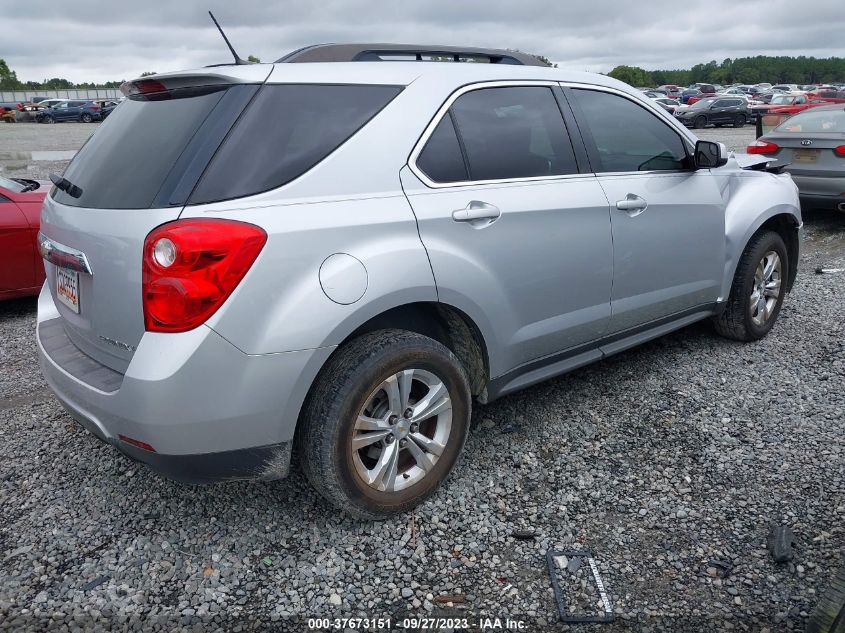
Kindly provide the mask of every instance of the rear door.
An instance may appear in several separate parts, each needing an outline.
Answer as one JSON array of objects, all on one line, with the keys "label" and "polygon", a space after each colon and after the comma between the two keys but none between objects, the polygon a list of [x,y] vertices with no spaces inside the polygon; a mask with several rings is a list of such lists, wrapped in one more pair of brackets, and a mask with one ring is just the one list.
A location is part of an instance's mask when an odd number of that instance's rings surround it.
[{"label": "rear door", "polygon": [[23,212],[11,199],[0,192],[0,251],[3,255],[3,264],[0,268],[0,297],[5,293],[36,286],[32,252],[32,245],[29,225]]},{"label": "rear door", "polygon": [[[77,154],[63,176],[82,191],[76,197],[55,187],[44,203],[41,220],[42,241],[55,256],[53,261],[65,264],[47,263],[47,282],[70,338],[82,351],[117,371],[124,371],[144,332],[141,279],[142,251],[145,238],[157,225],[177,219],[190,193],[223,138],[257,90],[259,85],[228,84],[188,86],[163,92],[158,81],[151,92],[131,96],[106,120]],[[209,81],[207,76],[196,81]]]},{"label": "rear door", "polygon": [[578,117],[578,123],[590,154],[590,162],[610,203],[612,224],[614,267],[610,332],[616,333],[641,326],[669,316],[714,304],[720,292],[724,262],[725,228],[724,206],[717,183],[708,170],[695,171],[689,168],[691,147],[678,130],[633,97],[607,89],[569,88],[566,92]]},{"label": "rear door", "polygon": [[580,172],[576,152],[586,159],[582,145],[573,145],[556,98],[557,85],[540,82],[468,86],[452,96],[432,122],[402,173],[403,186],[418,220],[420,235],[429,255],[440,300],[461,309],[488,330],[484,333],[492,338],[491,374],[495,377],[522,364],[598,339],[608,328],[612,274],[612,248],[607,200],[594,175]]},{"label": "rear door", "polygon": [[727,99],[717,99],[710,107],[710,122],[716,124],[723,124],[732,122],[733,114],[731,108],[731,100]]}]

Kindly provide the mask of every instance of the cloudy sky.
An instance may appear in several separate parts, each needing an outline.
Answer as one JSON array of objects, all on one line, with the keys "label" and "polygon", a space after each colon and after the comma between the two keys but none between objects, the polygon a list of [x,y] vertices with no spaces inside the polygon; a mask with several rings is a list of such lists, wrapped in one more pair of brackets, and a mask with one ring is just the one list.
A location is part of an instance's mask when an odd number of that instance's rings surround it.
[{"label": "cloudy sky", "polygon": [[650,68],[686,68],[696,63],[757,54],[824,56],[845,56],[845,0],[523,0],[516,2],[469,0],[391,0],[306,2],[241,0],[70,0],[40,2],[25,0],[21,3],[3,4],[0,54],[23,81],[62,76],[76,82],[130,79],[145,71],[166,71],[228,61],[228,52],[205,12],[212,9],[242,57],[253,54],[268,62],[309,43],[375,41],[466,45],[512,48],[538,53],[573,69],[606,72],[620,63]]}]

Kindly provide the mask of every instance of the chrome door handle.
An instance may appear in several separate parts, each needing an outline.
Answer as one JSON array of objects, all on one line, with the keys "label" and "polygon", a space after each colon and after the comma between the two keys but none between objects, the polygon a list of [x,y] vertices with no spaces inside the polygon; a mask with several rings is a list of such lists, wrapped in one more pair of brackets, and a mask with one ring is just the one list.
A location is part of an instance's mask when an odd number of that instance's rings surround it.
[{"label": "chrome door handle", "polygon": [[499,208],[482,201],[477,201],[473,200],[463,209],[459,209],[452,212],[452,217],[454,221],[459,222],[481,223],[490,224],[501,216],[501,212]]},{"label": "chrome door handle", "polygon": [[633,218],[646,210],[648,205],[647,201],[641,197],[634,194],[628,194],[625,199],[616,202],[616,208],[620,210],[625,211]]}]

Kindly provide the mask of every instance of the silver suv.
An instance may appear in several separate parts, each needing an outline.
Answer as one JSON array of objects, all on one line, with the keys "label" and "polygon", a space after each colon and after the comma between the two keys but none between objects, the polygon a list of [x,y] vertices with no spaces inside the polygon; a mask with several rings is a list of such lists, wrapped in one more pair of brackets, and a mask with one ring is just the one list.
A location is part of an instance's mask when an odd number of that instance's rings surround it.
[{"label": "silver suv", "polygon": [[[40,245],[48,276],[39,300],[37,337],[43,373],[62,404],[86,429],[133,458],[178,480],[278,479],[287,475],[293,450],[312,484],[334,504],[360,517],[378,518],[409,509],[431,494],[453,469],[467,437],[473,398],[482,404],[706,318],[727,337],[752,342],[770,331],[796,274],[801,222],[797,190],[790,178],[760,162],[741,168],[721,144],[700,141],[639,91],[607,77],[545,67],[528,56],[500,51],[348,45],[305,48],[274,64],[218,66],[139,79],[123,85],[127,98],[81,149],[43,205]],[[488,63],[424,63],[445,58]]]}]

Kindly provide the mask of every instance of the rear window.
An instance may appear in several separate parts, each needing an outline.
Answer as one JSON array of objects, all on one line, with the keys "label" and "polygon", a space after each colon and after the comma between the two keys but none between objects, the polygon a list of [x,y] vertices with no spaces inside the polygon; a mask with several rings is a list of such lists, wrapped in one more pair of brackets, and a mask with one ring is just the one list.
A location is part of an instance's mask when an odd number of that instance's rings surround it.
[{"label": "rear window", "polygon": [[811,109],[792,117],[773,130],[778,133],[813,134],[838,134],[845,135],[845,109],[826,110]]},{"label": "rear window", "polygon": [[[83,191],[77,199],[54,187],[51,195],[58,203],[80,207],[125,209],[183,204],[211,154],[257,87],[253,86],[238,86],[234,88],[192,88],[126,99],[107,119],[77,154],[63,176]],[[205,146],[222,120],[223,128],[210,152]],[[181,190],[187,189],[181,200],[172,196],[181,183]],[[182,181],[183,177],[192,173],[194,180],[187,188]],[[197,173],[194,157],[206,153]],[[196,134],[203,124],[207,124],[208,133]]]},{"label": "rear window", "polygon": [[247,196],[277,188],[300,176],[325,158],[352,136],[401,92],[402,87],[379,85],[346,85],[282,84],[264,86],[229,135],[215,156],[190,199],[189,204],[199,204]]}]

